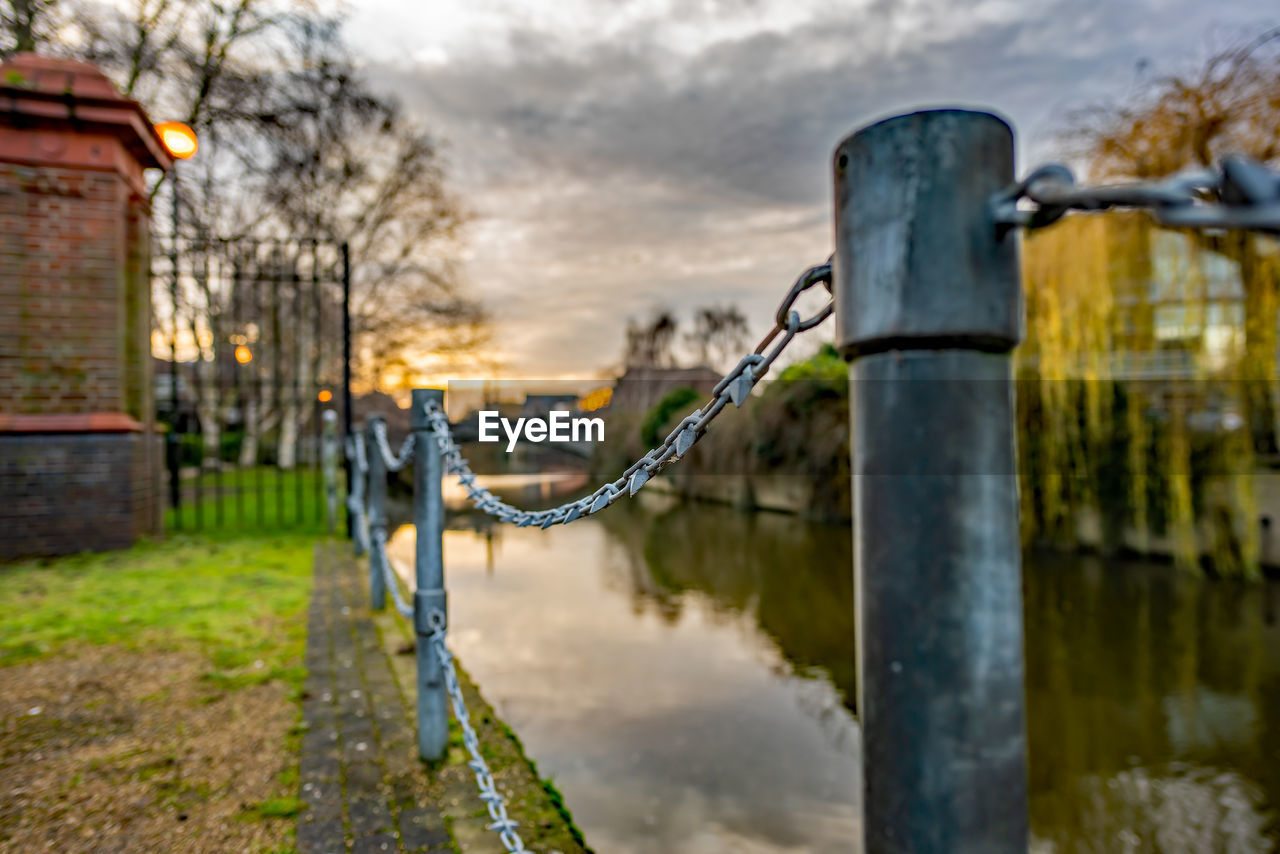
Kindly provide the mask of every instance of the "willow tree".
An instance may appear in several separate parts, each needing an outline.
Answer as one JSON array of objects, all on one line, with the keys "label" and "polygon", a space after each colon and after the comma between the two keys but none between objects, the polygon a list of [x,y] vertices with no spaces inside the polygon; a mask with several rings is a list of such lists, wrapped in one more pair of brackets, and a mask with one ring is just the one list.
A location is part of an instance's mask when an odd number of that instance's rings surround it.
[{"label": "willow tree", "polygon": [[[1258,534],[1252,484],[1255,451],[1274,452],[1277,432],[1277,296],[1280,291],[1280,249],[1274,239],[1241,233],[1178,232],[1157,228],[1141,213],[1072,218],[1026,240],[1027,343],[1019,352],[1024,537],[1069,543],[1094,539],[1105,548],[1168,552],[1184,567],[1197,568],[1204,554],[1219,574],[1258,576]],[[1126,104],[1091,108],[1073,117],[1082,129],[1071,133],[1094,181],[1151,179],[1214,163],[1225,153],[1243,152],[1273,164],[1280,155],[1280,30],[1217,53],[1193,73],[1153,78]]]},{"label": "willow tree", "polygon": [[[1151,77],[1126,104],[1091,106],[1072,117],[1080,126],[1071,135],[1094,180],[1154,179],[1190,168],[1210,166],[1227,154],[1244,154],[1273,165],[1280,163],[1280,27],[1212,54],[1202,66],[1186,73]],[[1239,363],[1238,377],[1244,383],[1246,414],[1256,450],[1270,453],[1277,451],[1280,420],[1276,381],[1276,279],[1269,258],[1275,241],[1246,232],[1197,233],[1193,236],[1204,250],[1231,260],[1238,268],[1245,295],[1244,357]]]}]

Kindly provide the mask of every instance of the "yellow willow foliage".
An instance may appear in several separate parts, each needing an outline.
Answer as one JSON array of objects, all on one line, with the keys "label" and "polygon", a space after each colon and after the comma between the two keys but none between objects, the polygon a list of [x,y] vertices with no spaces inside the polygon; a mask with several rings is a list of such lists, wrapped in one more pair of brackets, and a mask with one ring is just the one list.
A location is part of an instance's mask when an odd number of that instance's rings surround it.
[{"label": "yellow willow foliage", "polygon": [[1158,229],[1139,213],[1072,217],[1027,237],[1023,249],[1027,320],[1026,341],[1017,354],[1024,539],[1078,545],[1084,520],[1093,519],[1104,547],[1164,551],[1183,567],[1196,571],[1205,555],[1218,573],[1257,577],[1259,541],[1252,477],[1254,464],[1250,430],[1221,427],[1242,413],[1268,413],[1280,423],[1280,394],[1276,380],[1276,319],[1280,301],[1280,254],[1275,244],[1213,243],[1211,239]]},{"label": "yellow willow foliage", "polygon": [[1140,554],[1148,554],[1151,550],[1151,541],[1149,503],[1148,455],[1145,451],[1153,440],[1141,407],[1131,406],[1126,409],[1127,446],[1128,454],[1129,505],[1132,509],[1132,523],[1136,536],[1133,546]]},{"label": "yellow willow foliage", "polygon": [[1103,420],[1096,381],[1086,385],[1083,420],[1077,388],[1071,381],[1086,378],[1097,379],[1103,369],[1101,362],[1110,349],[1108,327],[1112,303],[1105,224],[1099,218],[1072,218],[1061,228],[1046,231],[1028,238],[1024,261],[1028,323],[1027,342],[1020,351],[1020,375],[1039,397],[1043,421],[1039,427],[1054,440],[1038,443],[1040,480],[1037,490],[1023,493],[1040,495],[1040,516],[1045,524],[1042,532],[1024,527],[1026,536],[1041,534],[1068,544],[1074,537],[1076,505],[1092,492],[1088,455],[1082,453],[1087,437],[1101,430]]},{"label": "yellow willow foliage", "polygon": [[1199,571],[1199,550],[1196,538],[1194,502],[1191,486],[1190,459],[1190,445],[1185,427],[1185,400],[1176,399],[1173,403],[1173,416],[1165,445],[1165,453],[1160,456],[1167,461],[1166,474],[1169,514],[1169,529],[1172,539],[1172,555],[1178,567],[1195,572]]}]

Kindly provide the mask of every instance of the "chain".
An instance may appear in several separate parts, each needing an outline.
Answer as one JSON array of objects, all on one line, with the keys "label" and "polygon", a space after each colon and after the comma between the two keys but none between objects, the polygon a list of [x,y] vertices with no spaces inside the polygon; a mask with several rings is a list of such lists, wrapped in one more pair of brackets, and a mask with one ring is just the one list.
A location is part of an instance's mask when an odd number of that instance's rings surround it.
[{"label": "chain", "polygon": [[[830,300],[812,316],[804,319],[793,307],[799,296],[820,283],[831,291],[831,262],[806,270],[793,285],[776,310],[774,328],[713,389],[710,401],[683,418],[660,445],[632,464],[619,478],[598,488],[593,494],[550,510],[526,512],[506,504],[484,488],[476,485],[476,477],[452,436],[447,416],[436,401],[427,401],[424,412],[447,471],[456,475],[476,507],[522,527],[536,523],[545,528],[599,512],[624,494],[633,495],[666,466],[683,458],[730,402],[739,409],[782,352],[799,333],[817,327],[833,313],[834,305]],[[492,821],[487,828],[496,831],[507,852],[526,852],[525,848],[481,751],[479,739],[470,720],[452,654],[448,650],[443,614],[432,613],[428,624],[435,629],[425,640],[441,664],[446,689],[467,750],[481,800],[485,803]],[[404,601],[386,553],[386,530],[379,526],[370,535],[365,526],[363,477],[357,477],[348,502],[357,518],[357,535],[372,543],[369,560],[376,562],[392,595],[397,611],[407,619],[414,619],[414,608]],[[384,424],[375,422],[373,434],[388,470],[397,471],[413,458],[412,434],[396,456],[391,451]],[[361,476],[368,470],[362,441],[348,441],[348,453]]]},{"label": "chain", "polygon": [[455,475],[476,508],[520,527],[537,524],[544,529],[556,524],[566,524],[600,511],[625,495],[633,496],[652,478],[673,462],[680,460],[707,431],[710,425],[730,402],[739,409],[781,353],[799,333],[815,328],[833,314],[834,304],[830,300],[812,316],[803,319],[793,306],[800,295],[820,283],[831,290],[831,266],[829,262],[808,269],[797,279],[775,312],[775,325],[753,350],[717,383],[708,402],[682,419],[664,441],[630,466],[614,481],[604,484],[588,496],[546,510],[524,511],[505,503],[487,489],[476,484],[476,477],[452,436],[447,416],[436,401],[428,401],[425,406],[428,421],[444,459],[446,471]]},{"label": "chain", "polygon": [[380,564],[380,570],[384,578],[385,586],[391,593],[397,612],[406,619],[412,621],[414,614],[414,608],[405,601],[401,592],[397,577],[388,559],[386,550],[387,544],[387,535],[385,529],[381,527],[373,528],[372,538],[373,546],[370,550],[370,560]]},{"label": "chain", "polygon": [[508,817],[504,799],[498,791],[490,770],[481,753],[479,739],[472,725],[458,678],[453,657],[447,647],[445,630],[441,628],[427,637],[426,642],[430,644],[442,667],[445,685],[457,721],[462,732],[464,744],[472,758],[468,764],[475,776],[480,798],[485,803],[492,821],[487,828],[497,831],[500,839],[508,852],[526,852],[523,842],[516,832],[517,823]]},{"label": "chain", "polygon": [[412,460],[415,437],[411,432],[402,444],[399,454],[393,454],[388,440],[386,423],[376,419],[373,423],[373,433],[386,466],[388,472],[397,472]]},{"label": "chain", "polygon": [[1071,210],[1096,211],[1117,208],[1147,209],[1162,226],[1201,229],[1247,229],[1280,235],[1280,175],[1260,162],[1244,157],[1226,157],[1217,168],[1186,172],[1160,180],[1093,187],[1077,187],[1071,170],[1062,164],[1049,164],[1035,169],[1026,178],[992,197],[993,217],[1000,234],[1014,227],[1039,228],[1051,224]]}]

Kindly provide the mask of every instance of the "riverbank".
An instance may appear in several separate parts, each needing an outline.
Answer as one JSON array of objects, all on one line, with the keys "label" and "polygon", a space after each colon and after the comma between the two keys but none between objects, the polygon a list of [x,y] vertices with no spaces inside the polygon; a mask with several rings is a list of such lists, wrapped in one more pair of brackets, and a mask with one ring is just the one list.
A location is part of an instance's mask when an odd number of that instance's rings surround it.
[{"label": "riverbank", "polygon": [[[348,815],[352,804],[371,798],[382,803],[381,818],[390,834],[410,839],[409,821],[434,829],[439,849],[482,853],[502,851],[486,805],[480,799],[457,721],[451,717],[448,755],[438,764],[422,764],[417,758],[415,726],[417,698],[416,640],[408,623],[390,608],[377,612],[368,611],[368,562],[351,558],[349,544],[339,542],[328,550],[335,598],[328,600],[328,629],[333,635],[334,659],[349,655],[363,672],[355,676],[338,672],[331,692],[337,709],[345,702],[373,717],[366,735],[341,737],[344,748],[333,752],[333,759],[355,768],[376,758],[378,767],[353,779],[374,781],[352,797],[351,773],[343,773]],[[550,780],[542,778],[514,731],[495,714],[463,667],[456,659],[459,680],[484,757],[523,842],[533,850],[580,854],[591,854],[559,792]],[[337,777],[310,779],[304,754],[303,800],[311,796],[306,785],[332,786]],[[331,722],[322,716],[321,728],[336,726],[335,733],[353,724],[333,715]],[[350,740],[366,743],[372,756],[361,756],[344,746]],[[305,814],[299,824],[300,844],[310,823]],[[356,842],[351,823],[347,821],[348,836]],[[369,696],[350,697],[350,688]],[[339,644],[352,651],[339,653]],[[351,626],[344,639],[343,626]]]},{"label": "riverbank", "polygon": [[[821,476],[797,474],[692,474],[676,472],[655,478],[645,485],[648,490],[683,499],[726,505],[745,510],[759,510],[797,515],[811,520],[847,524],[850,520],[846,505],[835,504],[825,499],[833,490],[831,479]],[[1118,532],[1107,532],[1098,513],[1083,511],[1077,515],[1074,543],[1059,544],[1037,541],[1035,546],[1066,552],[1095,552],[1172,560],[1175,546],[1172,536],[1139,531],[1131,528]],[[1261,565],[1271,574],[1280,573],[1280,471],[1260,470],[1253,477],[1256,527]],[[1196,531],[1197,544],[1202,557],[1213,553],[1215,537],[1222,536],[1213,512],[1216,505],[1210,504],[1199,518]],[[1211,485],[1205,492],[1212,495],[1215,488]]]}]

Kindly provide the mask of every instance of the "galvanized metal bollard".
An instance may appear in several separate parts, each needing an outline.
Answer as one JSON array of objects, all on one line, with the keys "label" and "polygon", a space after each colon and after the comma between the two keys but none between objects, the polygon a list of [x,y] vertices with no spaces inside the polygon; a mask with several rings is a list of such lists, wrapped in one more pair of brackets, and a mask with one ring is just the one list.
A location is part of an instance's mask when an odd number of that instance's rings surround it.
[{"label": "galvanized metal bollard", "polygon": [[368,533],[368,473],[360,470],[359,461],[361,453],[368,457],[365,437],[362,433],[353,432],[349,435],[354,459],[347,462],[350,475],[348,483],[349,495],[349,506],[354,510],[348,514],[349,526],[353,542],[353,553],[357,556],[363,555]]},{"label": "galvanized metal bollard", "polygon": [[386,508],[387,478],[386,464],[376,440],[375,429],[385,421],[382,415],[371,415],[367,420],[364,438],[368,465],[367,507],[370,549],[369,574],[371,608],[376,611],[384,610],[386,603],[385,579],[376,553],[379,532],[385,537],[387,526]]},{"label": "galvanized metal bollard", "polygon": [[835,153],[836,252],[833,282],[840,348],[850,363],[859,711],[863,732],[864,837],[866,854],[1021,853],[1029,844],[1019,530],[1010,352],[1021,336],[1022,307],[1015,238],[997,239],[987,200],[1013,180],[1013,133],[1001,119],[982,113],[940,109],[896,117],[860,130],[842,142]]},{"label": "galvanized metal bollard", "polygon": [[444,506],[442,492],[443,456],[428,425],[426,403],[432,400],[443,406],[444,391],[436,389],[412,389],[411,424],[414,435],[415,462],[414,471],[414,521],[416,529],[416,546],[414,618],[416,636],[419,756],[425,760],[438,760],[444,757],[448,738],[448,702],[441,663],[431,648],[429,637],[447,626],[447,600],[444,585],[442,540],[444,524]]},{"label": "galvanized metal bollard", "polygon": [[323,431],[321,452],[323,481],[326,500],[326,519],[327,531],[330,535],[334,533],[338,508],[337,466],[338,452],[337,427],[337,413],[330,409],[323,411]]}]

